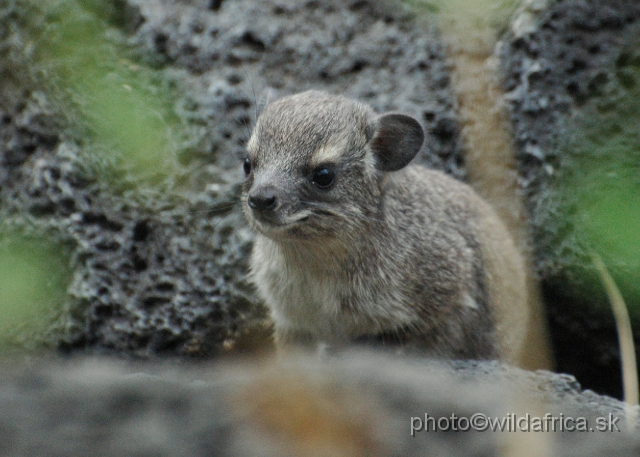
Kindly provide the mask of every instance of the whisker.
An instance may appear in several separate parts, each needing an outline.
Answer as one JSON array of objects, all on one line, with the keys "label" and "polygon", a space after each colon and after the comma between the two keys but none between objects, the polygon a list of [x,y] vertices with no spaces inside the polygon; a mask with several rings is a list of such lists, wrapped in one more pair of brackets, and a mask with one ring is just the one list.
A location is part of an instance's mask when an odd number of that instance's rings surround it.
[{"label": "whisker", "polygon": [[352,217],[357,219],[382,223],[385,221],[383,220],[369,216],[359,213],[354,212],[343,208],[337,208],[327,205],[321,203],[301,200],[301,203],[310,206],[318,208],[325,211],[330,214],[341,217],[348,216]]},{"label": "whisker", "polygon": [[258,102],[255,85],[253,77],[249,74],[246,68],[242,67],[241,68],[241,69],[245,75],[250,84],[253,96],[254,112],[254,117],[255,115],[253,122],[254,122],[254,124],[258,117],[259,113],[258,106]]},{"label": "whisker", "polygon": [[238,119],[242,128],[243,132],[246,136],[245,147],[247,142],[251,136],[252,132],[252,123],[253,123],[249,117],[250,115],[246,116],[248,117],[243,116]]},{"label": "whisker", "polygon": [[198,210],[190,211],[189,214],[194,215],[208,214],[212,214],[229,213],[231,210],[235,208],[235,204],[231,206],[223,207],[219,207],[201,210]]},{"label": "whisker", "polygon": [[226,213],[230,212],[234,209],[239,207],[241,203],[241,197],[236,197],[231,200],[223,202],[212,204],[209,208],[204,209],[189,210],[189,214],[195,215],[202,214],[209,214]]}]

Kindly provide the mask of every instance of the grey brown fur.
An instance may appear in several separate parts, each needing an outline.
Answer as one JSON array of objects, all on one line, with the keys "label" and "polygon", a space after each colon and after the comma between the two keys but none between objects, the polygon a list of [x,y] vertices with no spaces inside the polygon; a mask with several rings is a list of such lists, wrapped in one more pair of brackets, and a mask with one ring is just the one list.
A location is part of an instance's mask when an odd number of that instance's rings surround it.
[{"label": "grey brown fur", "polygon": [[243,205],[247,219],[257,233],[251,260],[251,273],[255,285],[271,311],[279,346],[323,343],[336,346],[362,341],[373,341],[422,350],[434,356],[457,358],[499,358],[518,363],[527,317],[523,263],[508,234],[489,206],[470,187],[436,171],[408,164],[422,146],[424,135],[421,126],[411,117],[398,114],[378,115],[368,106],[346,98],[310,90],[271,102],[260,116],[248,145]]}]

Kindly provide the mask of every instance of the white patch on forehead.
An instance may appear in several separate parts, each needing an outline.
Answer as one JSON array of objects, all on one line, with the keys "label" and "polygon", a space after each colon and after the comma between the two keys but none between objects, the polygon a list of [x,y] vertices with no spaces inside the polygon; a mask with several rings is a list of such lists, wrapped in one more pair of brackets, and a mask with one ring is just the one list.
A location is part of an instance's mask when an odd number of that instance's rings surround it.
[{"label": "white patch on forehead", "polygon": [[250,152],[255,150],[257,146],[257,135],[254,133],[250,138],[247,144],[246,149]]},{"label": "white patch on forehead", "polygon": [[365,156],[364,160],[365,162],[366,169],[369,174],[371,174],[375,173],[376,165],[376,160],[372,153],[368,152]]},{"label": "white patch on forehead", "polygon": [[318,166],[322,164],[338,162],[341,157],[343,156],[348,144],[347,138],[343,138],[336,142],[328,143],[315,150],[310,160],[311,166]]},{"label": "white patch on forehead", "polygon": [[473,309],[479,309],[477,302],[467,293],[466,293],[462,296],[462,300],[461,300],[463,305]]}]

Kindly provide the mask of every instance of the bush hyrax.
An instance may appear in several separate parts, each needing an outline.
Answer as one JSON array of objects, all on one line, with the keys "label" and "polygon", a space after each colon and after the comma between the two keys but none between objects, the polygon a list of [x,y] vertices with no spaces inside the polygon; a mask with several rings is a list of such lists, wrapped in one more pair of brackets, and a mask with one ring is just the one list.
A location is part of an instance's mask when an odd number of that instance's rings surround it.
[{"label": "bush hyrax", "polygon": [[242,203],[248,222],[257,233],[251,259],[251,277],[273,316],[277,344],[315,345],[322,342],[334,347],[355,342],[374,342],[422,350],[434,356],[453,358],[500,358],[518,364],[528,318],[523,261],[507,231],[488,204],[468,186],[440,172],[409,164],[425,140],[422,126],[410,116],[392,113],[376,115],[367,104],[313,90],[277,100],[264,107],[248,143],[244,169],[246,175]]}]

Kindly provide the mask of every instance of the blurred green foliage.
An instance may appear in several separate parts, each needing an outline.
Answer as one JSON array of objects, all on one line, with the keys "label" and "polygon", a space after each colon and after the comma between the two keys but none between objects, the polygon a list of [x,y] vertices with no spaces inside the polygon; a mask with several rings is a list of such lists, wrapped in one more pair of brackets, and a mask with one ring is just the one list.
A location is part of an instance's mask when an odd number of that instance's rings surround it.
[{"label": "blurred green foliage", "polygon": [[[600,255],[620,289],[633,318],[640,319],[640,129],[640,87],[632,85],[623,89],[614,84],[611,93],[591,105],[585,106],[580,114],[573,119],[559,147],[558,162],[542,196],[543,219],[540,225],[543,233],[543,244],[549,252],[545,256],[555,257],[554,262],[566,266],[566,271],[559,274],[558,282],[567,278],[588,303],[604,303],[602,287],[588,258],[590,252]],[[640,83],[640,66],[631,72],[625,75]],[[580,255],[574,253],[577,245]]]},{"label": "blurred green foliage", "polygon": [[92,136],[93,141],[106,147],[100,148],[101,154],[112,154],[120,160],[123,167],[138,176],[156,180],[174,172],[176,142],[174,136],[177,129],[177,119],[172,113],[172,95],[157,78],[154,71],[127,58],[128,51],[123,33],[113,25],[121,21],[123,2],[103,0],[54,0],[46,2],[30,1],[33,19],[28,25],[29,45],[50,93],[67,105],[65,109],[71,121],[82,124]]},{"label": "blurred green foliage", "polygon": [[68,256],[62,247],[44,238],[19,234],[17,231],[0,230],[0,348],[6,350],[10,348],[27,349],[32,350],[55,343],[54,335],[57,324],[63,314],[67,288],[71,278]]},{"label": "blurred green foliage", "polygon": [[599,84],[592,87],[590,97],[582,101],[581,109],[567,121],[566,131],[559,137],[558,147],[549,165],[551,174],[542,188],[536,212],[536,244],[542,249],[541,256],[545,268],[552,272],[549,284],[556,290],[567,290],[582,303],[608,313],[609,307],[598,275],[590,261],[591,253],[596,253],[601,257],[621,291],[633,320],[640,320],[640,128],[640,49],[637,44],[640,37],[629,36],[627,45],[614,64],[613,78],[601,78]]},{"label": "blurred green foliage", "polygon": [[[16,41],[14,63],[25,66],[30,81],[17,81],[31,90],[44,90],[54,107],[54,111],[60,113],[61,136],[71,134],[81,147],[81,162],[114,191],[121,185],[158,183],[173,173],[176,165],[176,132],[180,130],[177,118],[173,113],[174,94],[158,71],[136,62],[127,44],[123,28],[125,2],[118,0],[15,0],[12,14],[2,26],[12,30]],[[0,216],[0,347],[4,355],[9,349],[30,350],[56,344],[59,331],[64,331],[67,293],[72,274],[66,250],[47,236],[27,236],[25,230],[8,225],[3,212]],[[121,180],[126,175],[127,183]]]}]

